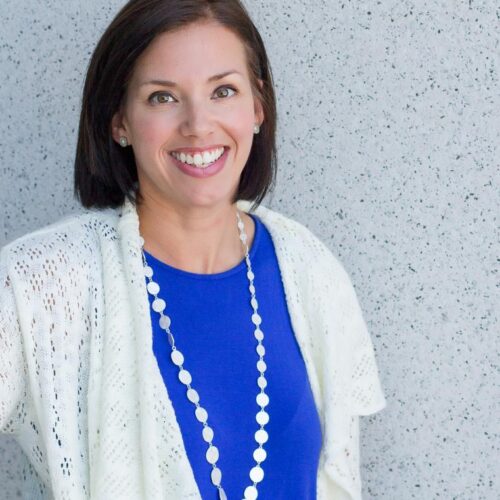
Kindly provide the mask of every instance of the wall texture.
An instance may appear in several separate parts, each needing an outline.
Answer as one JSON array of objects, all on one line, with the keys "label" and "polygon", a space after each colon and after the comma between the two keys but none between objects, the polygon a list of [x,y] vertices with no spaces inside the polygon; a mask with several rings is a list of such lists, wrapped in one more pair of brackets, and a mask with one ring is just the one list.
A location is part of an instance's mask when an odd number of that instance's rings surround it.
[{"label": "wall texture", "polygon": [[[499,413],[498,245],[500,108],[498,77],[500,52],[498,3],[494,1],[347,1],[249,0],[245,1],[266,42],[274,73],[279,103],[279,176],[277,188],[266,204],[301,221],[322,238],[341,259],[353,279],[373,339],[388,404],[387,410],[362,420],[362,470],[365,498],[395,499],[498,499]],[[63,1],[3,0],[0,39],[0,176],[0,244],[80,209],[72,199],[72,166],[84,72],[94,44],[123,1],[111,0]],[[24,458],[12,440],[0,439],[0,498],[21,498]]]}]

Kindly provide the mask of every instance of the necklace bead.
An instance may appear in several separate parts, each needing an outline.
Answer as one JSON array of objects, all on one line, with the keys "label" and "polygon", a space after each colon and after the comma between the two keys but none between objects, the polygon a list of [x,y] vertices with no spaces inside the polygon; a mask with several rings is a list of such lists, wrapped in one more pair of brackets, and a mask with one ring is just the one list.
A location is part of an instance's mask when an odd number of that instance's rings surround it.
[{"label": "necklace bead", "polygon": [[[269,398],[265,391],[267,380],[264,374],[267,368],[264,357],[266,351],[262,344],[264,334],[260,327],[262,319],[258,311],[258,304],[254,282],[255,275],[252,269],[245,229],[238,211],[236,211],[238,233],[244,249],[247,271],[246,275],[249,283],[250,301],[253,310],[251,321],[255,325],[254,336],[258,343],[255,350],[259,356],[256,366],[258,372],[257,385],[260,390],[256,397],[256,402],[260,408],[256,415],[256,421],[260,427],[255,433],[254,437],[259,446],[252,452],[256,465],[249,471],[249,477],[253,484],[244,489],[244,500],[255,500],[258,496],[256,485],[264,479],[264,471],[261,465],[267,458],[267,453],[263,446],[268,440],[268,433],[263,428],[269,421],[269,413],[263,409],[269,405]],[[198,392],[191,387],[192,377],[189,371],[183,367],[185,359],[183,353],[176,348],[174,336],[170,330],[171,318],[163,312],[167,306],[166,300],[158,297],[161,288],[153,279],[153,269],[148,264],[144,252],[144,239],[140,237],[144,270],[144,275],[148,281],[146,286],[148,293],[155,297],[150,307],[153,311],[160,314],[159,325],[165,331],[172,350],[170,356],[173,364],[179,368],[178,378],[187,388],[186,395],[188,400],[195,405],[195,418],[203,424],[202,435],[203,439],[208,445],[205,456],[207,461],[212,467],[210,474],[211,482],[218,490],[219,500],[227,500],[227,496],[222,486],[222,472],[216,465],[219,458],[219,450],[213,443],[214,431],[208,424],[208,412],[199,404],[200,398]]]}]

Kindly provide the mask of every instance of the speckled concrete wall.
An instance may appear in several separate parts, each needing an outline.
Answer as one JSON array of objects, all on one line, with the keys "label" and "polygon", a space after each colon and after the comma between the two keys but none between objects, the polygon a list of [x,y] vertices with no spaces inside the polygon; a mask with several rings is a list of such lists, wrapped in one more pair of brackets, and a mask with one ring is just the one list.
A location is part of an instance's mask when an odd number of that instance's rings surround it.
[{"label": "speckled concrete wall", "polygon": [[[266,42],[273,67],[279,103],[279,177],[277,189],[266,204],[306,224],[330,246],[351,274],[373,339],[388,404],[387,410],[362,420],[362,470],[365,498],[394,499],[499,499],[499,412],[498,247],[500,106],[498,76],[500,48],[498,3],[493,0],[415,2],[390,0],[386,2],[246,0]],[[83,74],[95,42],[123,1],[2,0],[0,47],[1,184],[0,245],[79,208],[72,199],[72,168]],[[0,498],[20,498],[23,458],[15,444],[4,437],[0,443]]]}]

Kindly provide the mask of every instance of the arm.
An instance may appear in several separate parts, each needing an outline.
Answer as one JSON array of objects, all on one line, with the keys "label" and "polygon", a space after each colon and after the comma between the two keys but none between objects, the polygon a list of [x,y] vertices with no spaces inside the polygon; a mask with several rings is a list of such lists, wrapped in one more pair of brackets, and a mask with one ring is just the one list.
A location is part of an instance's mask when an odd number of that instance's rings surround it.
[{"label": "arm", "polygon": [[387,403],[382,389],[372,340],[366,324],[362,310],[353,285],[349,277],[347,276],[344,307],[346,312],[344,316],[345,328],[351,339],[350,383],[349,396],[352,414],[362,416],[371,415],[385,408]]},{"label": "arm", "polygon": [[352,280],[343,265],[327,248],[317,243],[318,250],[317,265],[311,267],[311,278],[309,295],[314,298],[309,309],[315,313],[316,320],[313,324],[313,331],[324,342],[317,342],[321,347],[317,352],[318,364],[323,374],[325,425],[325,467],[328,477],[328,492],[324,498],[334,498],[354,500],[361,500],[362,485],[360,466],[360,417],[378,412],[387,405],[381,385],[373,344]]},{"label": "arm", "polygon": [[332,255],[330,258],[333,270],[331,275],[336,277],[333,288],[337,304],[334,315],[330,319],[331,323],[337,325],[339,340],[337,348],[342,351],[337,363],[342,366],[344,385],[342,392],[344,399],[339,396],[339,407],[332,409],[332,428],[341,429],[341,439],[336,443],[337,459],[331,461],[329,465],[332,476],[341,484],[343,479],[350,478],[346,483],[350,485],[352,498],[361,500],[362,484],[360,465],[360,424],[359,417],[373,414],[383,409],[387,404],[381,384],[373,344],[355,288],[349,275],[338,259]]},{"label": "arm", "polygon": [[0,253],[0,433],[16,433],[17,411],[25,393],[25,365],[23,355],[21,334],[14,294],[12,279],[9,274],[4,251]]}]

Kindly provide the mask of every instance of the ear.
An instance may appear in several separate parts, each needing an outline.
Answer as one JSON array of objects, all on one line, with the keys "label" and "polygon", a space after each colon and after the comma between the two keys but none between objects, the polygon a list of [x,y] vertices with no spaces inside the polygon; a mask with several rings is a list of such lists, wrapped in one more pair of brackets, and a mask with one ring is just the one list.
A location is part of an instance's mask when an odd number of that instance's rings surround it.
[{"label": "ear", "polygon": [[126,128],[121,110],[118,110],[113,116],[111,124],[112,132],[112,137],[118,144],[120,137],[125,136],[128,140],[130,144],[130,138],[127,133],[127,129]]},{"label": "ear", "polygon": [[[254,104],[255,122],[261,125],[265,118],[264,113],[263,107],[261,101],[255,95],[254,100]],[[263,81],[260,79],[258,79],[259,86],[262,91],[263,85]]]}]

